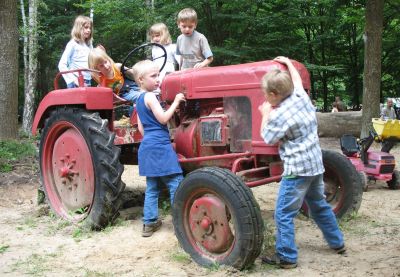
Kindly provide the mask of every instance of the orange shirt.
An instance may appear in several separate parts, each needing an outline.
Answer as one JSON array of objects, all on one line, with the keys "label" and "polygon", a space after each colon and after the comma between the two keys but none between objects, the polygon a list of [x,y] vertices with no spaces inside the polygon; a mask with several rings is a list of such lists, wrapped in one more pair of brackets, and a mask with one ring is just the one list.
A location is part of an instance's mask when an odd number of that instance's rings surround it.
[{"label": "orange shirt", "polygon": [[[112,68],[114,73],[114,77],[111,79],[105,79],[105,86],[110,88],[112,89],[114,93],[118,95],[123,85],[124,81],[124,79],[120,70],[113,64]],[[100,76],[99,84],[100,83],[101,85],[104,77],[105,76]]]}]

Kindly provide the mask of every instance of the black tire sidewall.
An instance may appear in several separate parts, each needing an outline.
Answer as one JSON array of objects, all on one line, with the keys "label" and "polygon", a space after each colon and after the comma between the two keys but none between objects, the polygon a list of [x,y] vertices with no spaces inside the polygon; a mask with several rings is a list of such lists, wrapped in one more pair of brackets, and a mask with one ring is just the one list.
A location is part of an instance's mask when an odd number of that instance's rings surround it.
[{"label": "black tire sidewall", "polygon": [[[54,110],[46,121],[42,134],[39,153],[40,161],[40,168],[42,173],[42,159],[44,143],[49,132],[58,121],[66,121],[75,127],[80,133],[85,141],[91,155],[93,165],[94,185],[94,198],[92,202],[91,208],[87,216],[83,221],[86,226],[92,229],[98,229],[107,225],[113,218],[116,212],[116,207],[114,207],[113,202],[117,197],[113,192],[104,182],[104,180],[114,179],[114,185],[121,186],[120,181],[120,176],[123,170],[123,166],[119,163],[118,170],[119,177],[109,177],[111,173],[105,170],[101,165],[104,160],[111,159],[96,149],[95,145],[99,143],[105,144],[105,142],[111,139],[112,135],[108,130],[101,135],[91,132],[90,128],[98,128],[101,121],[99,116],[79,108],[63,107]],[[97,120],[84,120],[82,116],[97,118]],[[47,189],[43,179],[43,174],[41,174],[42,181],[47,196]]]},{"label": "black tire sidewall", "polygon": [[334,174],[333,178],[339,181],[340,184],[336,184],[343,186],[343,191],[341,203],[342,204],[338,211],[334,211],[337,218],[342,218],[350,215],[354,212],[357,212],[361,204],[363,189],[363,185],[359,174],[354,166],[345,156],[340,153],[334,151],[326,150],[322,150],[323,157],[323,161],[325,169],[324,178],[325,178],[327,174]]},{"label": "black tire sidewall", "polygon": [[[233,178],[224,178],[224,182],[221,182],[221,178],[218,174],[233,174],[229,171],[221,169],[211,168],[215,171],[207,171],[207,168],[203,168],[189,173],[178,188],[175,195],[173,209],[173,220],[175,228],[175,233],[183,249],[199,264],[205,266],[209,266],[215,263],[224,264],[232,266],[241,269],[253,263],[255,258],[260,252],[262,244],[263,234],[263,224],[258,206],[252,205],[256,202],[250,190],[242,183],[246,190],[237,189],[238,184]],[[198,190],[204,190],[211,191],[225,203],[234,219],[235,236],[235,240],[229,254],[225,258],[215,260],[213,257],[209,257],[202,255],[194,249],[189,238],[184,228],[184,221],[188,216],[189,211],[183,211],[189,196]],[[250,214],[254,221],[243,222]],[[244,203],[243,198],[247,199]],[[209,174],[211,172],[217,174]]]}]

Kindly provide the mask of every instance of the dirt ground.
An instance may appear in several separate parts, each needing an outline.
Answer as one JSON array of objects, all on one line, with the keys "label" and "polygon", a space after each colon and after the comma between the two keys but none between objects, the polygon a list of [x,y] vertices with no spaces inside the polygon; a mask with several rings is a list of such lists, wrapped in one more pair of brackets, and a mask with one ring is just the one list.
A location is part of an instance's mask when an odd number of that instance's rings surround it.
[{"label": "dirt ground", "polygon": [[[384,182],[371,183],[368,191],[364,193],[361,207],[358,214],[350,222],[341,222],[341,228],[344,233],[348,252],[342,256],[331,253],[324,241],[319,230],[310,220],[303,218],[296,219],[296,237],[299,250],[298,268],[290,270],[282,270],[261,264],[259,258],[250,270],[240,271],[227,267],[217,265],[211,268],[200,267],[181,249],[174,235],[171,217],[168,211],[161,209],[163,220],[163,227],[150,238],[141,238],[141,217],[142,207],[136,207],[123,211],[120,220],[114,225],[100,232],[89,232],[56,217],[36,204],[37,190],[39,179],[36,165],[19,164],[15,172],[0,175],[0,276],[7,276],[207,276],[371,276],[400,276],[400,190],[390,191]],[[272,217],[278,183],[252,189],[261,208],[266,227],[266,252],[271,249],[274,225]],[[144,191],[144,179],[137,176],[137,166],[126,166],[123,180],[130,186]],[[338,148],[339,144],[338,139],[322,139],[321,143],[324,148]],[[396,156],[397,165],[400,166],[400,149],[398,145],[393,152]]]}]

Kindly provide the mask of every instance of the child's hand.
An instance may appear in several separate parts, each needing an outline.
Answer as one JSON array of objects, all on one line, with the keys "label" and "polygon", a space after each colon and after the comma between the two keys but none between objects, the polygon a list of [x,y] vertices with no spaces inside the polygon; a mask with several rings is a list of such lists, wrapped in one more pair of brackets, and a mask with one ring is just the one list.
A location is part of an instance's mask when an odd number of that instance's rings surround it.
[{"label": "child's hand", "polygon": [[175,97],[174,102],[176,102],[176,104],[179,104],[181,102],[186,101],[185,97],[183,93],[178,93]]},{"label": "child's hand", "polygon": [[286,64],[290,63],[290,59],[286,57],[282,56],[277,56],[279,57],[274,58],[274,61],[276,61],[280,63],[284,64],[288,65]]},{"label": "child's hand", "polygon": [[263,104],[258,107],[258,109],[260,112],[262,116],[269,115],[272,109],[272,105],[268,102],[266,100]]}]

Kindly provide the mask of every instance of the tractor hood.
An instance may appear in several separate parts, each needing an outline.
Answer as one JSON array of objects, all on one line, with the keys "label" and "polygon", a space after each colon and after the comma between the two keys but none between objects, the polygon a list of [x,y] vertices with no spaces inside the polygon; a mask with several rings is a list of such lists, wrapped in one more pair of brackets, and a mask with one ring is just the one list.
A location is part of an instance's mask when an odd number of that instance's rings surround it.
[{"label": "tractor hood", "polygon": [[[260,93],[260,86],[261,78],[269,71],[276,68],[287,70],[286,66],[274,61],[271,60],[244,64],[225,66],[210,67],[198,69],[191,69],[183,71],[178,71],[167,75],[163,81],[161,89],[162,93],[161,99],[168,102],[173,101],[177,93],[184,92],[186,99],[196,99],[222,97],[247,94],[250,93]],[[297,70],[298,70],[303,81],[303,86],[307,92],[310,90],[310,79],[309,74],[304,65],[296,61],[292,61]]]}]

